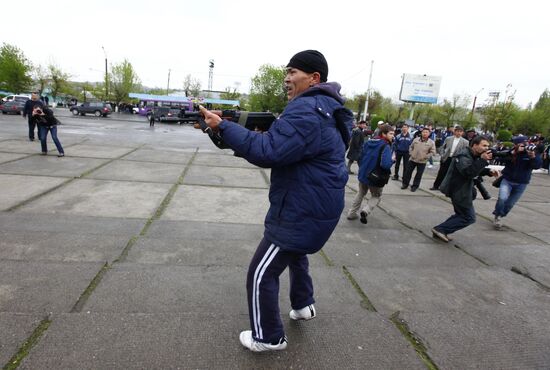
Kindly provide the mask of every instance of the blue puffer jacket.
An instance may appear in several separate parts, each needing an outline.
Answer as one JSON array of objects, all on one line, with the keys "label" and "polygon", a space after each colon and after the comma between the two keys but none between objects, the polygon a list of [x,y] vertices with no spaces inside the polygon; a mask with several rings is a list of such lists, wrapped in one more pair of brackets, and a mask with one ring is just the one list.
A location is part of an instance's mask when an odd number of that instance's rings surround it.
[{"label": "blue puffer jacket", "polygon": [[385,140],[378,137],[367,141],[364,145],[358,176],[359,181],[367,185],[369,184],[368,175],[376,166],[380,149],[382,145],[385,145],[381,159],[380,166],[385,169],[390,170],[393,164],[391,146]]},{"label": "blue puffer jacket", "polygon": [[338,222],[344,206],[344,189],[348,179],[347,169],[345,165],[345,143],[349,142],[353,119],[352,113],[343,107],[344,99],[339,93],[340,86],[335,83],[322,83],[309,89],[289,102],[283,113],[275,120],[268,132],[262,133],[250,131],[239,125],[229,121],[223,121],[220,125],[221,135],[225,143],[241,156],[253,164],[263,167],[271,168],[271,184],[269,193],[270,207],[265,219],[264,238],[284,250],[304,253],[314,253],[321,249],[332,233]]},{"label": "blue puffer jacket", "polygon": [[542,159],[540,154],[536,154],[535,158],[529,158],[527,152],[522,152],[517,154],[516,159],[511,155],[501,160],[506,164],[502,172],[502,176],[507,180],[513,182],[525,184],[529,183],[531,178],[532,170],[541,168],[542,164]]}]

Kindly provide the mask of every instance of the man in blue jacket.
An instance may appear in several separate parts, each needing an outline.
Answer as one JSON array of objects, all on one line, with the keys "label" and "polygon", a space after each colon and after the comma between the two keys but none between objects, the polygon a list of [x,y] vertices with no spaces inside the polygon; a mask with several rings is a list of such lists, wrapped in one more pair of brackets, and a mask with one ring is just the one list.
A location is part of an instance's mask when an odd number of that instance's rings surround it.
[{"label": "man in blue jacket", "polygon": [[395,140],[393,144],[393,148],[396,155],[394,173],[393,180],[399,180],[399,171],[401,159],[403,162],[403,173],[405,172],[408,164],[409,158],[409,148],[413,140],[412,136],[409,132],[409,127],[405,122],[401,129],[401,133],[395,137]]},{"label": "man in blue jacket", "polygon": [[335,229],[344,206],[344,188],[349,176],[344,157],[353,122],[353,113],[343,106],[344,100],[339,92],[340,84],[327,82],[328,66],[323,54],[315,50],[307,50],[298,53],[290,59],[284,83],[289,104],[266,133],[250,131],[235,123],[225,120],[201,107],[206,123],[215,132],[219,132],[224,142],[238,154],[254,165],[271,169],[271,184],[269,192],[270,207],[265,219],[264,235],[250,264],[247,277],[248,302],[251,330],[242,331],[239,338],[242,345],[254,352],[286,349],[287,342],[279,311],[278,299],[280,274],[288,267],[290,271],[290,298],[292,309],[289,314],[291,320],[309,320],[316,316],[314,304],[312,279],[309,274],[307,254],[314,253],[321,249]]},{"label": "man in blue jacket", "polygon": [[362,202],[368,191],[371,191],[371,198],[367,201],[367,205],[360,211],[360,220],[363,224],[367,224],[367,217],[374,209],[379,204],[382,194],[383,187],[373,186],[369,181],[368,177],[369,173],[375,169],[378,163],[378,159],[381,154],[380,167],[389,172],[393,164],[392,155],[392,143],[394,136],[394,128],[386,124],[379,127],[379,136],[369,140],[364,145],[363,152],[360,164],[358,177],[359,183],[359,189],[347,214],[347,220],[353,220],[358,218],[357,213],[361,207]]},{"label": "man in blue jacket", "polygon": [[[26,101],[22,114],[24,119],[28,117],[29,139],[30,141],[34,141],[35,137],[35,127],[37,126],[35,121],[33,118],[33,112],[36,107],[44,108],[43,101],[39,100],[39,96],[38,92],[33,92],[30,99]],[[40,140],[40,129],[39,127],[37,133]]]},{"label": "man in blue jacket", "polygon": [[502,218],[508,214],[524,192],[531,179],[531,174],[533,169],[539,169],[542,165],[542,159],[540,154],[535,150],[526,150],[526,146],[528,138],[525,136],[519,136],[513,139],[514,147],[507,155],[499,157],[505,166],[502,172],[502,179],[499,188],[499,196],[493,212],[494,218],[493,222],[496,229],[501,229],[502,225]]}]

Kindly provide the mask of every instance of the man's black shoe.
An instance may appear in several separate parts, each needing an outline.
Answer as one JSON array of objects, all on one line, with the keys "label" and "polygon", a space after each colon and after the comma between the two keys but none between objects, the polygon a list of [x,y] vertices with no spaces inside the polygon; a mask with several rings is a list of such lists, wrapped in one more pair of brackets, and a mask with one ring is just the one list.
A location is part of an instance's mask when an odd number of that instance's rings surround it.
[{"label": "man's black shoe", "polygon": [[408,185],[403,185],[402,184],[401,189],[407,189]]},{"label": "man's black shoe", "polygon": [[366,224],[367,224],[368,220],[367,219],[367,213],[365,211],[361,211],[360,214],[360,219],[361,223]]},{"label": "man's black shoe", "polygon": [[392,180],[394,180],[398,181],[399,180],[398,176],[394,176],[393,175]]},{"label": "man's black shoe", "polygon": [[432,187],[428,189],[434,191],[439,190],[439,188],[437,187]]},{"label": "man's black shoe", "polygon": [[417,189],[417,187],[412,186],[410,190],[411,192],[415,192]]}]

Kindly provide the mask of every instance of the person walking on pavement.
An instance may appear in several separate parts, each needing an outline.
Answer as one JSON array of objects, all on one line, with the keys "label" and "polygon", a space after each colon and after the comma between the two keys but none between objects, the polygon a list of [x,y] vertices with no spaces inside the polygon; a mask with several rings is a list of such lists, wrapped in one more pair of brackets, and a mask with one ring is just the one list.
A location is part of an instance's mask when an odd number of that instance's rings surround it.
[{"label": "person walking on pavement", "polygon": [[420,137],[414,139],[409,148],[409,154],[410,156],[409,161],[404,173],[402,183],[401,189],[406,189],[409,185],[413,172],[416,168],[416,174],[412,185],[411,186],[411,191],[414,192],[418,189],[425,169],[427,160],[436,153],[435,144],[433,140],[429,139],[430,131],[429,127],[423,127]]},{"label": "person walking on pavement", "polygon": [[435,180],[430,190],[438,190],[440,185],[444,178],[450,165],[452,156],[457,153],[464,148],[469,146],[469,142],[462,137],[464,133],[464,129],[460,126],[456,126],[453,131],[453,135],[446,138],[444,143],[441,149],[441,155],[440,166]]},{"label": "person walking on pavement", "polygon": [[368,216],[380,202],[383,188],[370,183],[368,176],[370,172],[374,170],[378,164],[383,169],[388,171],[388,178],[393,164],[392,155],[392,143],[394,136],[394,128],[386,124],[381,126],[379,131],[380,135],[367,141],[364,146],[358,176],[359,184],[359,188],[351,207],[347,213],[347,220],[353,220],[358,218],[357,213],[361,207],[362,201],[370,190],[371,198],[367,200],[367,204],[360,212],[360,222],[366,225]]},{"label": "person walking on pavement", "polygon": [[[430,131],[430,133],[428,137],[435,143],[436,141],[436,133],[434,129],[433,128],[433,124],[432,126],[431,121],[427,126]],[[430,156],[428,159],[428,166],[426,166],[430,169],[433,168],[433,156]],[[437,150],[437,147],[436,148]]]},{"label": "person walking on pavement", "polygon": [[224,142],[240,156],[255,165],[271,169],[269,197],[270,207],[265,219],[264,235],[250,264],[247,277],[247,291],[250,323],[251,329],[241,332],[239,338],[242,345],[254,352],[286,349],[287,342],[279,310],[279,276],[288,267],[290,271],[290,300],[292,309],[289,314],[291,320],[308,320],[316,317],[313,293],[313,283],[308,271],[308,254],[315,253],[323,247],[337,225],[344,207],[345,186],[348,179],[345,156],[353,124],[353,113],[343,105],[345,101],[340,92],[340,85],[334,82],[327,82],[328,65],[324,56],[316,50],[305,50],[294,55],[287,64],[284,82],[289,103],[267,132],[250,131],[236,123],[225,120],[201,106],[206,124],[215,132],[219,133]]},{"label": "person walking on pavement", "polygon": [[470,143],[469,147],[464,148],[452,157],[452,161],[449,169],[439,189],[447,196],[451,198],[452,203],[455,213],[442,223],[436,226],[431,230],[434,238],[447,242],[452,240],[449,235],[470,225],[475,223],[476,217],[473,202],[477,193],[474,187],[474,179],[479,176],[486,176],[488,175],[498,177],[499,172],[486,168],[493,156],[489,150],[490,142],[485,136],[476,136]]},{"label": "person walking on pavement", "polygon": [[520,198],[530,182],[532,170],[541,168],[542,164],[542,160],[541,155],[535,150],[526,150],[527,136],[519,136],[513,139],[514,148],[504,156],[499,156],[504,165],[502,172],[502,178],[500,181],[498,199],[493,212],[494,218],[493,222],[496,229],[501,229],[502,225],[502,218],[508,215],[515,204]]},{"label": "person walking on pavement", "polygon": [[32,118],[39,129],[38,130],[39,138],[41,142],[42,155],[47,155],[47,135],[49,131],[55,144],[58,151],[58,157],[64,157],[64,151],[62,146],[57,136],[57,127],[58,121],[54,116],[52,110],[48,108],[44,108],[36,106],[32,113]]},{"label": "person walking on pavement", "polygon": [[[28,118],[28,127],[29,129],[28,133],[30,141],[34,141],[35,137],[35,131],[36,123],[34,119],[32,118],[33,114],[34,108],[37,107],[43,108],[44,106],[43,102],[39,98],[38,92],[32,92],[31,99],[26,101],[23,110],[23,118]],[[39,136],[39,129],[37,129],[37,136]]]},{"label": "person walking on pavement", "polygon": [[395,153],[395,163],[393,180],[399,180],[399,174],[400,164],[403,160],[403,175],[405,172],[408,164],[409,158],[409,149],[412,142],[413,138],[409,131],[409,127],[405,122],[401,129],[401,133],[396,136],[393,144],[393,148]]},{"label": "person walking on pavement", "polygon": [[366,128],[366,122],[362,119],[352,131],[349,147],[347,155],[348,162],[347,166],[349,174],[353,174],[351,167],[354,161],[359,163],[361,156],[363,146],[364,142],[364,131]]}]

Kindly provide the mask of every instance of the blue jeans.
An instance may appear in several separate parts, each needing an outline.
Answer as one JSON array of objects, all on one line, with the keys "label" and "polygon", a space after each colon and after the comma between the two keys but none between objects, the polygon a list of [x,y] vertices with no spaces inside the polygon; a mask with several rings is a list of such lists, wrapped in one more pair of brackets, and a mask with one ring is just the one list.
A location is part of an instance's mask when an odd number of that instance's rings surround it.
[{"label": "blue jeans", "polygon": [[504,217],[508,214],[515,204],[520,198],[527,186],[527,184],[517,183],[509,181],[503,178],[501,184],[499,188],[499,194],[495,209],[493,212],[494,215],[500,217]]},{"label": "blue jeans", "polygon": [[476,218],[475,211],[473,205],[469,207],[464,207],[457,204],[453,201],[453,205],[455,214],[451,216],[444,222],[434,227],[436,230],[441,232],[445,234],[451,234],[472,224],[475,223]]},{"label": "blue jeans", "polygon": [[55,126],[48,127],[46,126],[39,126],[39,129],[38,134],[41,142],[42,152],[45,153],[47,152],[47,141],[46,143],[48,131],[51,132],[51,136],[57,149],[59,153],[60,154],[64,154],[64,151],[59,140],[57,136],[57,127]]}]

